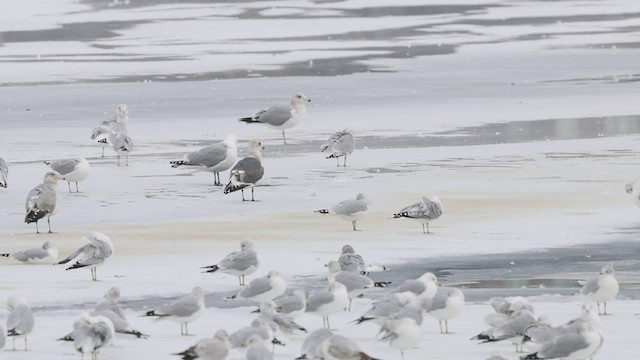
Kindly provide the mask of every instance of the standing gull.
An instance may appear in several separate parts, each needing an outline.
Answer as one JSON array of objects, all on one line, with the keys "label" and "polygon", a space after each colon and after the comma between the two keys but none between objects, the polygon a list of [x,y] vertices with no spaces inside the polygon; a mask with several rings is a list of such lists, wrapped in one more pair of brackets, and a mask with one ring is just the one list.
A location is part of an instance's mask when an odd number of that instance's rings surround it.
[{"label": "standing gull", "polygon": [[212,172],[214,175],[214,185],[218,186],[222,186],[219,173],[230,169],[235,163],[237,159],[237,139],[235,135],[228,135],[223,142],[218,142],[194,152],[191,152],[184,155],[182,160],[170,162],[173,168],[184,167],[201,171]]},{"label": "standing gull", "polygon": [[244,194],[244,187],[251,187],[251,191],[252,197],[251,201],[255,201],[254,196],[254,190],[255,184],[264,176],[264,168],[261,162],[262,158],[261,150],[265,150],[260,140],[252,140],[249,144],[249,149],[250,155],[241,160],[231,169],[229,181],[223,190],[224,194],[241,190],[242,194],[242,200],[245,201]]},{"label": "standing gull", "polygon": [[82,238],[89,243],[80,248],[63,260],[57,264],[65,264],[76,258],[76,262],[65,270],[69,270],[87,267],[91,269],[92,280],[97,282],[97,267],[103,264],[106,260],[112,256],[114,252],[114,248],[109,237],[104,234],[97,232],[93,232],[88,236]]},{"label": "standing gull", "polygon": [[[452,287],[446,287],[439,287],[434,297],[428,302],[427,313],[439,321],[440,329],[441,334],[449,334],[448,324],[448,320],[457,317],[462,311],[464,307],[465,301],[464,293],[460,289]],[[443,321],[445,326],[443,331],[442,325]]]},{"label": "standing gull", "polygon": [[351,311],[351,303],[353,299],[362,296],[365,292],[374,288],[375,287],[385,287],[389,282],[374,282],[366,276],[356,272],[348,271],[341,271],[340,264],[336,261],[331,261],[326,265],[329,271],[328,278],[329,283],[338,282],[345,286],[349,297],[349,301],[348,310]]},{"label": "standing gull", "polygon": [[349,299],[346,287],[342,284],[338,282],[330,283],[329,288],[317,291],[309,296],[306,312],[311,314],[318,315],[323,317],[323,323],[324,327],[330,329],[329,316],[344,311],[349,303]]},{"label": "standing gull", "polygon": [[115,333],[112,322],[107,318],[102,316],[91,316],[87,313],[83,313],[80,318],[75,321],[73,334],[74,348],[84,356],[85,353],[91,353],[91,360],[96,360],[99,351],[103,347],[112,343]]},{"label": "standing gull", "polygon": [[[394,214],[394,218],[406,218],[416,220],[422,223],[423,233],[430,233],[429,228],[429,222],[436,220],[442,215],[443,211],[442,203],[436,195],[426,197],[421,197],[421,201],[401,209],[398,213]],[[425,224],[426,226],[426,232],[425,229]]]},{"label": "standing gull", "polygon": [[592,278],[585,282],[581,290],[581,294],[585,295],[589,300],[597,303],[598,311],[600,315],[600,303],[604,303],[604,311],[602,314],[607,315],[607,302],[613,300],[619,292],[619,285],[615,277],[615,273],[613,265],[606,265],[602,268],[598,277]]},{"label": "standing gull", "polygon": [[35,222],[37,233],[39,233],[38,221],[44,217],[47,218],[49,229],[49,233],[51,233],[50,217],[54,214],[56,209],[57,195],[56,190],[57,184],[60,178],[55,172],[50,171],[45,174],[42,184],[36,186],[28,193],[25,206],[26,213],[25,220],[27,224]]},{"label": "standing gull", "polygon": [[41,247],[37,247],[11,253],[0,253],[0,256],[5,257],[11,258],[20,262],[26,263],[49,264],[55,264],[57,261],[58,253],[58,249],[54,246],[47,240]]},{"label": "standing gull", "polygon": [[363,273],[367,271],[366,270],[365,262],[362,256],[358,254],[356,254],[354,248],[349,244],[343,246],[341,250],[342,252],[338,260],[342,271],[350,271]]},{"label": "standing gull", "polygon": [[390,346],[399,350],[400,350],[402,360],[404,360],[404,350],[416,347],[420,343],[421,337],[421,331],[419,326],[412,318],[402,318],[400,319],[389,319],[384,322],[380,331],[381,336],[380,341],[388,342]]},{"label": "standing gull", "polygon": [[[422,311],[420,303],[416,295],[408,290],[404,292],[395,293],[393,292],[388,294],[378,300],[359,318],[353,322],[357,324],[361,324],[365,322],[372,321],[379,325],[383,325],[386,320],[392,318],[397,317],[399,318],[398,314],[403,313],[407,313],[406,309],[412,309]],[[417,322],[420,321],[418,315]]]},{"label": "standing gull", "polygon": [[286,146],[287,144],[285,134],[285,130],[296,125],[304,118],[306,111],[305,102],[311,102],[304,94],[298,93],[293,96],[290,105],[275,105],[265,110],[259,111],[252,116],[239,119],[239,121],[251,124],[252,123],[262,123],[276,129],[282,130],[283,141]]},{"label": "standing gull", "polygon": [[343,131],[339,131],[335,133],[323,144],[321,148],[321,153],[328,149],[332,152],[327,158],[336,158],[338,168],[340,166],[339,161],[339,157],[344,157],[344,162],[343,166],[346,167],[347,155],[352,154],[355,148],[355,139],[353,133],[351,129],[344,129]]},{"label": "standing gull", "polygon": [[228,355],[230,347],[229,338],[227,332],[224,330],[218,330],[212,338],[209,338],[200,340],[194,345],[182,352],[174,354],[179,356],[184,360],[224,360]]},{"label": "standing gull", "polygon": [[8,167],[5,161],[0,156],[0,187],[5,188],[7,188],[8,182]]},{"label": "standing gull", "polygon": [[27,336],[33,331],[35,324],[35,319],[29,305],[26,301],[15,296],[12,296],[7,299],[7,307],[10,313],[6,323],[7,331],[7,335],[13,339],[13,350],[16,350],[15,345],[15,338],[24,337],[24,350],[28,351]]},{"label": "standing gull", "polygon": [[346,200],[341,202],[329,209],[316,210],[317,213],[326,214],[331,214],[336,215],[345,220],[352,222],[353,227],[353,231],[356,231],[356,222],[364,217],[371,208],[371,202],[364,194],[360,193],[354,199]]},{"label": "standing gull", "polygon": [[117,108],[114,116],[99,123],[93,130],[90,139],[96,142],[100,146],[102,147],[102,157],[104,157],[104,148],[109,146],[109,138],[112,131],[121,132],[126,132],[126,127],[129,122],[128,113],[128,106],[124,104],[120,104]]},{"label": "standing gull", "polygon": [[205,307],[204,300],[204,290],[200,287],[195,287],[190,294],[181,297],[167,304],[161,306],[154,310],[148,311],[142,316],[149,317],[157,317],[158,320],[163,319],[168,319],[181,324],[181,335],[189,335],[188,330],[188,323],[197,320],[202,314]]},{"label": "standing gull", "polygon": [[128,136],[126,132],[112,132],[110,136],[110,140],[117,155],[118,160],[117,163],[120,167],[120,160],[121,156],[125,156],[125,166],[128,166],[128,159],[129,153],[133,151],[134,147],[133,141],[130,136]]},{"label": "standing gull", "polygon": [[219,271],[239,277],[239,285],[245,285],[245,275],[249,275],[255,272],[259,265],[259,260],[254,249],[254,243],[249,239],[243,239],[240,243],[240,251],[230,253],[223,258],[218,264],[207,266],[202,268],[208,269],[206,273],[212,273]]},{"label": "standing gull", "polygon": [[76,192],[79,192],[78,187],[78,183],[86,179],[89,175],[90,168],[89,163],[85,158],[76,158],[72,159],[66,159],[51,161],[43,161],[47,165],[62,178],[68,182],[69,191],[71,194],[71,182],[75,182],[76,186]]},{"label": "standing gull", "polygon": [[250,282],[249,285],[237,294],[231,297],[231,299],[239,298],[253,300],[261,302],[268,300],[272,300],[277,297],[282,295],[286,290],[286,283],[281,274],[277,271],[270,271],[267,276],[255,279]]}]

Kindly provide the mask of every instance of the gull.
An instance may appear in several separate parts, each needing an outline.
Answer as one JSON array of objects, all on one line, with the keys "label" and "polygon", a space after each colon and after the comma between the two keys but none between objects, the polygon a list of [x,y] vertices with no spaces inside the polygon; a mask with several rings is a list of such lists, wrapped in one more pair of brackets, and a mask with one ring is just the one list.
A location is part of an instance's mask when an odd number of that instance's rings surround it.
[{"label": "gull", "polygon": [[385,321],[379,333],[381,336],[380,340],[388,343],[392,347],[400,350],[402,359],[404,360],[404,350],[416,347],[420,343],[421,337],[421,330],[418,324],[412,318],[402,318],[400,319],[389,319]]},{"label": "gull", "polygon": [[106,234],[93,231],[90,235],[82,238],[89,243],[77,250],[66,258],[57,264],[65,264],[76,258],[76,262],[65,270],[69,270],[87,267],[91,269],[92,280],[97,282],[97,267],[101,265],[114,254],[114,248],[110,239]]},{"label": "gull", "polygon": [[115,116],[100,122],[93,130],[90,139],[93,140],[102,147],[102,157],[104,157],[104,148],[109,146],[108,141],[112,131],[122,132],[126,132],[126,127],[129,123],[128,112],[128,106],[124,104],[117,105]]},{"label": "gull", "polygon": [[9,173],[8,167],[5,161],[0,156],[0,187],[5,188],[7,188],[8,182],[8,171]]},{"label": "gull", "polygon": [[7,335],[13,339],[13,349],[15,352],[15,339],[20,337],[24,338],[24,350],[28,351],[27,339],[28,335],[33,331],[35,324],[35,319],[29,305],[26,301],[15,296],[12,296],[7,299],[7,307],[10,312],[6,322],[7,331]]},{"label": "gull", "polygon": [[293,335],[302,332],[307,332],[307,330],[296,322],[287,314],[281,314],[276,312],[276,304],[272,300],[269,300],[261,302],[259,311],[261,315],[257,318],[264,320],[271,328],[274,333],[278,331],[287,335]]},{"label": "gull", "polygon": [[58,174],[60,178],[64,178],[64,180],[68,182],[69,191],[71,194],[71,182],[75,182],[76,186],[76,192],[79,192],[78,187],[78,183],[84,180],[89,176],[90,166],[88,161],[84,158],[76,158],[72,159],[66,159],[50,161],[44,161],[44,163],[50,167],[54,172]]},{"label": "gull", "polygon": [[254,335],[249,338],[249,346],[248,346],[245,358],[247,360],[273,360],[273,353],[266,348],[263,343],[262,339],[258,335]]},{"label": "gull", "polygon": [[[232,348],[238,348],[245,349],[252,345],[250,339],[257,336],[259,338],[264,342],[271,342],[274,344],[282,344],[275,339],[271,327],[262,319],[253,319],[250,326],[242,328],[231,334],[229,340]],[[254,340],[253,344],[255,344]]]},{"label": "gull", "polygon": [[113,325],[109,319],[103,316],[91,316],[87,313],[83,313],[80,318],[75,321],[73,334],[74,348],[84,356],[85,353],[91,353],[91,360],[96,360],[99,350],[103,347],[112,343],[115,334]]},{"label": "gull", "polygon": [[190,152],[184,155],[182,160],[174,161],[170,162],[173,168],[184,167],[201,171],[212,172],[214,175],[214,186],[222,186],[219,173],[228,170],[236,163],[237,157],[237,140],[236,136],[231,134],[226,137],[224,141],[218,142],[194,152]]},{"label": "gull", "polygon": [[348,310],[350,311],[351,307],[351,303],[353,299],[361,296],[368,290],[378,287],[382,288],[387,286],[390,282],[375,282],[360,273],[349,271],[342,271],[340,265],[337,261],[330,261],[326,266],[329,272],[328,277],[329,283],[338,282],[345,286],[349,297],[349,301]]},{"label": "gull", "polygon": [[[393,215],[393,218],[406,218],[416,220],[422,223],[423,233],[426,234],[430,233],[429,228],[429,222],[436,220],[442,215],[443,211],[442,203],[436,195],[426,197],[421,197],[421,201],[403,208],[397,213]],[[426,231],[424,230],[426,225]]]},{"label": "gull", "polygon": [[312,359],[320,359],[320,347],[324,341],[328,339],[334,335],[329,329],[321,328],[311,333],[302,343],[301,350],[301,355],[295,359],[297,360]]},{"label": "gull", "polygon": [[174,354],[179,356],[184,360],[223,360],[228,356],[230,348],[229,336],[225,330],[218,330],[212,338],[201,339],[194,345],[182,352]]},{"label": "gull", "polygon": [[357,344],[351,340],[341,335],[333,335],[323,341],[320,345],[318,352],[318,358],[326,360],[376,360],[376,359],[361,351]]},{"label": "gull", "polygon": [[47,240],[41,247],[37,247],[11,253],[0,253],[0,257],[7,257],[23,263],[50,264],[55,264],[57,260],[58,254],[58,249],[54,246]]},{"label": "gull", "polygon": [[323,214],[331,214],[336,215],[345,220],[352,222],[353,227],[353,231],[356,231],[356,222],[365,216],[371,208],[371,202],[364,194],[360,193],[354,199],[346,200],[341,202],[329,209],[316,210],[315,212]]},{"label": "gull", "polygon": [[[430,302],[426,309],[427,313],[439,321],[440,329],[441,334],[449,334],[448,325],[448,320],[455,318],[461,313],[464,307],[465,301],[464,293],[460,289],[452,287],[438,287],[437,292]],[[444,322],[445,330],[443,331],[442,323]]]},{"label": "gull", "polygon": [[343,131],[339,131],[335,133],[323,144],[321,148],[321,153],[328,149],[333,153],[326,158],[336,158],[338,168],[340,166],[339,161],[339,157],[344,157],[344,162],[343,166],[346,167],[347,155],[352,154],[355,148],[355,140],[352,129],[344,129]]},{"label": "gull", "polygon": [[148,336],[132,328],[127,319],[118,301],[120,296],[120,289],[116,287],[111,287],[105,294],[103,299],[97,303],[95,310],[90,314],[93,316],[103,316],[111,320],[114,326],[115,332],[124,334],[133,335],[139,338],[147,338]]},{"label": "gull", "polygon": [[261,150],[264,150],[261,141],[253,139],[249,144],[249,155],[241,160],[231,169],[230,176],[230,180],[224,188],[222,193],[227,194],[241,189],[242,195],[242,200],[245,201],[244,194],[244,187],[251,187],[252,198],[251,201],[255,201],[254,196],[254,190],[255,184],[264,176],[264,168],[262,164],[262,157]]},{"label": "gull", "polygon": [[602,314],[607,315],[607,302],[613,300],[619,292],[619,285],[615,277],[615,273],[613,265],[605,265],[601,270],[599,276],[592,278],[585,282],[581,290],[581,294],[585,295],[589,300],[597,303],[598,311],[600,315],[600,303],[604,303],[604,311]]},{"label": "gull", "polygon": [[289,315],[293,319],[299,318],[305,311],[308,297],[308,291],[305,289],[295,289],[291,294],[279,297],[274,300],[276,307],[276,311],[280,313]]},{"label": "gull", "polygon": [[404,292],[393,292],[384,296],[375,302],[373,304],[364,314],[353,322],[357,324],[361,324],[365,322],[372,321],[378,325],[382,326],[386,320],[395,317],[399,318],[404,317],[412,317],[407,315],[407,309],[413,309],[412,313],[419,313],[418,316],[413,317],[416,322],[420,322],[422,309],[420,301],[415,294],[409,291]]},{"label": "gull", "polygon": [[125,156],[125,166],[128,166],[128,159],[129,153],[133,151],[134,147],[133,141],[130,136],[128,136],[126,132],[112,132],[110,136],[110,140],[117,155],[118,159],[117,165],[120,166],[120,160],[121,156]]},{"label": "gull", "polygon": [[240,243],[240,251],[230,253],[223,258],[218,264],[203,267],[201,268],[208,269],[206,273],[212,273],[219,271],[239,277],[239,285],[245,285],[245,275],[253,274],[257,269],[259,265],[259,260],[257,254],[254,249],[254,243],[249,239],[243,239]]},{"label": "gull", "polygon": [[472,340],[483,340],[482,343],[495,342],[510,339],[514,340],[517,352],[522,352],[521,345],[524,340],[524,333],[529,326],[537,321],[532,312],[526,309],[522,309],[515,312],[504,322],[488,329],[473,337]]},{"label": "gull", "polygon": [[36,186],[28,193],[25,206],[26,215],[25,216],[25,223],[29,224],[35,222],[37,233],[39,233],[38,221],[44,217],[47,218],[49,229],[49,233],[52,233],[50,223],[50,217],[54,214],[56,209],[57,195],[56,190],[57,184],[60,178],[56,173],[50,171],[45,174],[42,184]]},{"label": "gull", "polygon": [[422,275],[417,279],[405,280],[404,283],[393,289],[391,293],[400,293],[408,291],[416,295],[418,300],[429,299],[433,298],[437,293],[439,284],[436,276],[432,272],[427,272]]},{"label": "gull", "polygon": [[602,334],[599,330],[594,328],[589,324],[580,324],[576,332],[563,334],[555,338],[550,342],[546,344],[537,352],[520,358],[522,360],[549,359],[579,360],[592,358],[602,345],[604,339]]},{"label": "gull", "polygon": [[304,94],[298,93],[293,96],[293,97],[289,105],[274,105],[265,110],[258,111],[253,116],[241,118],[238,120],[249,124],[254,123],[261,123],[282,131],[284,145],[287,145],[285,134],[285,129],[288,129],[296,125],[304,118],[306,111],[305,102],[311,102]]},{"label": "gull", "polygon": [[323,326],[330,329],[329,316],[344,311],[349,302],[349,299],[346,287],[338,281],[330,284],[328,288],[314,292],[309,297],[307,304],[306,312],[311,314],[318,315],[323,317]]},{"label": "gull", "polygon": [[516,296],[514,297],[494,297],[489,300],[490,304],[493,308],[497,314],[510,315],[517,310],[526,309],[533,313],[534,309],[527,299],[520,296]]},{"label": "gull", "polygon": [[204,298],[204,290],[200,287],[194,287],[191,293],[176,299],[155,309],[145,313],[144,317],[155,317],[158,319],[156,320],[165,319],[171,320],[181,324],[181,335],[190,335],[188,331],[188,323],[195,321],[201,316],[205,307]]},{"label": "gull", "polygon": [[581,310],[581,316],[571,320],[566,323],[559,326],[552,326],[549,320],[546,316],[542,316],[525,330],[524,335],[523,344],[527,344],[529,348],[534,348],[538,350],[545,344],[551,341],[555,338],[563,334],[576,332],[578,327],[582,324],[589,324],[595,328],[600,328],[601,324],[597,313],[590,304],[583,304]]},{"label": "gull", "polygon": [[351,271],[358,272],[362,273],[366,271],[365,262],[361,255],[355,254],[355,250],[352,246],[347,244],[342,247],[342,253],[338,260],[342,271]]},{"label": "gull", "polygon": [[286,283],[281,274],[277,271],[270,271],[265,277],[257,278],[251,281],[248,286],[238,293],[230,298],[231,299],[239,298],[253,300],[261,302],[268,300],[272,300],[277,297],[282,295],[286,290]]}]

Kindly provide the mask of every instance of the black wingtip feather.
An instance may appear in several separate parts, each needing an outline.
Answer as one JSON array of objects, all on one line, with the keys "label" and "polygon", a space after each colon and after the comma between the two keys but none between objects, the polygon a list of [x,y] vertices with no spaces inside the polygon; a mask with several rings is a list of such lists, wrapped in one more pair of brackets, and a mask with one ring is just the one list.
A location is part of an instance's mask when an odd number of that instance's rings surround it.
[{"label": "black wingtip feather", "polygon": [[245,118],[241,118],[237,121],[241,122],[248,123],[258,123],[261,121],[256,120],[251,117],[243,117]]},{"label": "black wingtip feather", "polygon": [[322,209],[314,211],[317,213],[324,214],[328,214],[329,212],[329,210],[327,209]]}]

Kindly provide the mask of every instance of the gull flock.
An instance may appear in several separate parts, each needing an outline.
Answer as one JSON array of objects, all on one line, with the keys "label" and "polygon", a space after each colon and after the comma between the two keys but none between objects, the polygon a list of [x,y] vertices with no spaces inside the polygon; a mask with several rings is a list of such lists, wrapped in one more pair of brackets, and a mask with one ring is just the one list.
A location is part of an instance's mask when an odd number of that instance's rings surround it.
[{"label": "gull flock", "polygon": [[[375,282],[367,276],[372,271],[385,271],[384,267],[367,266],[362,256],[347,244],[335,258],[327,262],[326,284],[321,289],[289,288],[286,278],[276,270],[269,271],[266,276],[255,278],[247,284],[244,277],[254,275],[260,266],[258,253],[251,239],[242,239],[239,251],[232,252],[214,264],[201,266],[205,273],[226,273],[238,277],[239,290],[225,301],[250,300],[258,305],[258,314],[246,326],[233,333],[220,329],[185,350],[177,349],[173,355],[183,359],[224,360],[233,349],[243,350],[247,360],[271,360],[278,346],[284,346],[292,336],[305,336],[298,359],[376,359],[375,354],[365,354],[353,340],[331,328],[330,316],[351,310],[351,303],[376,288],[390,288],[363,313],[354,317],[353,326],[376,326],[379,330],[376,341],[382,342],[397,350],[400,358],[405,359],[405,353],[420,345],[423,337],[421,329],[426,316],[437,321],[440,334],[452,334],[450,322],[463,314],[465,299],[463,289],[453,286],[443,286],[434,274],[426,273],[416,279],[406,279],[403,283]],[[598,316],[608,314],[607,304],[615,299],[619,289],[613,265],[606,264],[598,275],[584,282],[580,292],[585,300],[581,314],[567,323],[554,326],[546,316],[536,314],[532,304],[520,297],[505,298],[497,297],[490,300],[492,311],[485,318],[487,327],[471,339],[482,344],[505,341],[513,344],[520,359],[590,359],[599,351],[605,337]],[[240,191],[242,200],[246,201],[244,190],[251,190],[251,201],[256,201],[254,189],[266,171],[262,161],[263,142],[255,139],[248,142],[249,155],[238,161],[237,137],[231,133],[224,140],[186,154],[179,160],[170,161],[171,167],[212,173],[214,186],[224,186],[219,174],[229,170],[229,178],[223,189],[224,194]],[[84,313],[68,328],[72,331],[58,340],[72,342],[74,347],[83,357],[86,353],[96,360],[101,351],[107,352],[117,333],[142,339],[154,340],[131,326],[119,304],[120,290],[112,287],[99,302],[94,311]],[[57,182],[67,181],[70,194],[72,182],[79,193],[79,183],[89,178],[90,165],[87,159],[79,157],[44,161],[48,168],[42,182],[28,193],[25,206],[25,223],[34,223],[39,234],[39,220],[46,220],[51,233],[51,219],[57,208]],[[12,261],[27,264],[71,264],[66,270],[89,268],[93,282],[98,280],[97,269],[114,255],[114,245],[106,234],[94,232],[83,238],[87,243],[59,262],[57,248],[49,240],[40,247],[0,255]],[[134,143],[128,132],[129,108],[121,103],[112,118],[99,122],[89,138],[103,150],[109,146],[117,156],[117,165],[129,166],[129,156],[134,150]],[[156,320],[169,320],[180,324],[180,335],[190,335],[188,325],[202,318],[205,308],[205,289],[196,286],[191,292],[143,313],[139,316]],[[312,101],[303,94],[297,93],[288,105],[275,105],[238,120],[248,124],[260,123],[281,131],[284,145],[288,144],[284,131],[300,124],[306,113],[305,103]],[[0,323],[0,348],[7,347],[7,340],[12,340],[12,348],[16,350],[16,338],[24,339],[24,351],[28,350],[28,339],[37,324],[28,302],[16,296],[7,299],[8,318]],[[443,204],[436,195],[419,196],[419,201],[396,211],[388,211],[395,218],[406,218],[421,222],[423,233],[430,233],[429,224],[443,215]],[[352,223],[352,231],[358,231],[357,222],[369,214],[373,203],[362,193],[328,208],[316,210],[320,214],[334,215]],[[346,128],[330,136],[319,151],[328,153],[327,159],[335,158],[338,166],[347,167],[347,157],[354,153],[356,141],[353,130]],[[311,332],[295,321],[305,315],[322,317],[322,327]],[[0,157],[0,187],[9,192],[9,165]],[[632,182],[625,188],[638,201],[639,186]]]}]

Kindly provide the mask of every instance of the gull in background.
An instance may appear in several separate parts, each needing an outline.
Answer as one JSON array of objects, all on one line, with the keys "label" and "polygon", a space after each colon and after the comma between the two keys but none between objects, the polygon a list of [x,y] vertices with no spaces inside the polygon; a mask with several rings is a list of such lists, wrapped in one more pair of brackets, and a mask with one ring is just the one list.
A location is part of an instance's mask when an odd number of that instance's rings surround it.
[{"label": "gull in background", "polygon": [[338,282],[344,285],[347,291],[349,298],[348,310],[351,311],[351,303],[353,299],[362,296],[367,291],[377,287],[382,288],[387,286],[391,282],[374,282],[366,276],[356,272],[348,271],[342,271],[340,265],[337,261],[330,261],[326,266],[328,269],[328,283]]},{"label": "gull in background", "polygon": [[184,360],[194,360],[198,359],[203,360],[223,360],[228,356],[230,348],[229,336],[225,330],[218,330],[212,338],[201,339],[194,345],[182,352],[174,354],[179,356]]},{"label": "gull in background", "polygon": [[264,320],[271,328],[274,333],[278,331],[288,336],[297,334],[301,332],[307,333],[306,329],[294,321],[289,315],[276,312],[276,304],[273,300],[262,301],[260,305],[258,318]]},{"label": "gull in background", "polygon": [[304,117],[306,113],[305,103],[312,101],[302,93],[296,93],[293,97],[289,105],[283,105],[285,104],[271,106],[268,109],[259,111],[250,117],[241,118],[238,120],[249,124],[256,123],[261,123],[282,131],[284,145],[287,145],[285,134],[285,129],[288,129],[298,124]]},{"label": "gull in background", "polygon": [[251,338],[256,336],[264,342],[270,342],[275,345],[276,344],[282,345],[274,336],[273,332],[270,326],[262,319],[257,318],[252,321],[250,326],[241,328],[229,336],[229,340],[232,348],[246,349],[256,342],[250,342]]},{"label": "gull in background", "polygon": [[[448,324],[448,320],[455,318],[462,312],[465,304],[465,299],[464,294],[460,289],[453,287],[447,287],[443,286],[439,287],[435,295],[428,303],[426,310],[428,314],[438,320],[441,334],[449,334]],[[445,326],[443,331],[443,321]]]},{"label": "gull in background", "polygon": [[24,350],[28,351],[27,337],[33,330],[35,326],[35,319],[28,303],[24,300],[15,296],[12,296],[7,299],[7,308],[10,312],[6,322],[7,331],[7,335],[13,339],[13,349],[15,352],[15,339],[20,337],[24,338]]},{"label": "gull in background", "polygon": [[9,170],[7,165],[3,158],[0,157],[0,187],[3,188],[7,188],[8,182],[8,176]]},{"label": "gull in background", "polygon": [[504,321],[493,324],[490,328],[473,337],[471,340],[484,340],[480,343],[486,343],[506,340],[509,339],[513,340],[516,348],[516,352],[522,352],[522,344],[524,340],[524,334],[527,328],[538,321],[535,317],[532,312],[526,309],[522,309],[514,312]]},{"label": "gull in background", "polygon": [[286,290],[286,282],[282,276],[278,271],[270,271],[265,277],[257,278],[252,280],[247,287],[234,296],[230,297],[230,299],[236,299],[236,298],[252,300],[261,302],[268,300],[272,300],[284,294]]},{"label": "gull in background", "polygon": [[121,104],[117,106],[115,115],[110,118],[100,122],[93,130],[90,139],[100,146],[102,147],[102,157],[104,157],[104,148],[109,146],[108,142],[112,131],[119,132],[127,132],[126,126],[129,124],[128,111],[128,106],[124,104]]},{"label": "gull in background", "polygon": [[[605,265],[601,270],[599,276],[590,279],[584,283],[580,293],[585,295],[589,300],[597,303],[598,311],[599,314],[607,315],[607,303],[615,298],[619,291],[619,285],[615,277],[615,273],[613,265]],[[600,303],[603,303],[604,307],[604,312],[600,313]]]},{"label": "gull in background", "polygon": [[89,243],[80,248],[63,260],[57,264],[65,264],[76,258],[76,262],[65,270],[69,270],[87,267],[90,268],[93,281],[97,281],[97,267],[101,265],[114,254],[114,248],[110,239],[107,235],[97,232],[93,232],[88,236],[82,238]]},{"label": "gull in background", "polygon": [[214,186],[222,186],[219,173],[228,170],[236,163],[237,157],[237,139],[235,135],[228,135],[223,142],[218,142],[194,152],[190,152],[184,155],[182,160],[175,161],[171,161],[172,168],[176,168],[183,167],[200,171],[212,172],[214,175]]},{"label": "gull in background", "polygon": [[366,272],[365,262],[362,256],[358,254],[356,254],[354,248],[349,244],[343,246],[341,250],[342,252],[338,260],[342,271],[350,271],[362,273]]},{"label": "gull in background", "polygon": [[304,289],[295,289],[292,293],[278,297],[274,301],[276,305],[276,311],[280,313],[289,315],[293,319],[297,319],[305,313],[308,296],[308,290]]},{"label": "gull in background", "polygon": [[346,167],[347,155],[352,154],[355,148],[355,140],[352,129],[344,129],[343,131],[339,131],[335,133],[323,144],[321,148],[321,153],[328,149],[332,152],[329,156],[325,157],[328,159],[332,158],[336,158],[338,168],[340,166],[339,161],[339,157],[344,157],[344,162],[343,166]]},{"label": "gull in background", "polygon": [[244,197],[244,187],[251,187],[251,191],[252,197],[251,201],[255,201],[254,194],[254,190],[255,184],[264,176],[264,168],[262,164],[262,156],[261,151],[264,150],[261,141],[253,139],[249,144],[249,155],[241,160],[231,169],[230,176],[230,180],[224,188],[223,193],[227,194],[241,189],[242,195],[242,200],[246,201]]},{"label": "gull in background", "polygon": [[360,193],[354,199],[346,200],[341,202],[329,209],[316,210],[315,212],[322,214],[331,214],[336,215],[344,220],[351,221],[353,227],[353,231],[357,231],[356,226],[356,222],[365,216],[371,208],[371,202],[364,194]]},{"label": "gull in background", "polygon": [[181,324],[181,335],[190,335],[188,332],[188,323],[195,321],[200,318],[205,307],[204,300],[204,290],[200,287],[195,287],[190,294],[181,297],[169,303],[152,310],[145,313],[144,317],[156,317],[157,320],[164,319],[171,320]]},{"label": "gull in background", "polygon": [[51,233],[50,217],[54,215],[56,209],[57,197],[56,189],[57,184],[60,179],[59,175],[54,172],[50,171],[45,174],[42,184],[36,186],[28,193],[25,205],[25,209],[26,213],[25,218],[25,223],[29,224],[35,222],[37,233],[39,233],[38,221],[44,217],[46,217],[48,222],[49,230],[48,232]]},{"label": "gull in background", "polygon": [[129,135],[125,132],[112,132],[109,138],[117,155],[118,160],[117,163],[120,167],[120,160],[121,156],[125,156],[125,166],[128,166],[128,159],[129,153],[133,151],[134,147],[133,141]]},{"label": "gull in background", "polygon": [[308,299],[306,312],[310,314],[318,315],[323,317],[323,327],[330,329],[329,316],[336,314],[345,310],[349,303],[349,299],[346,287],[338,281],[330,284],[328,288],[317,291],[311,294]]},{"label": "gull in background", "polygon": [[72,159],[66,159],[50,161],[43,161],[48,166],[63,179],[68,182],[69,192],[71,194],[71,182],[75,182],[76,186],[76,192],[79,193],[78,183],[84,180],[89,176],[90,168],[89,162],[84,158],[76,158]]},{"label": "gull in background", "polygon": [[537,352],[520,358],[522,360],[551,359],[563,359],[568,360],[587,359],[592,358],[602,345],[604,339],[601,332],[587,323],[579,325],[576,332],[563,334],[555,338],[550,342],[546,344]]},{"label": "gull in background", "polygon": [[[427,234],[430,233],[429,228],[429,222],[436,220],[442,215],[443,211],[442,203],[436,195],[426,197],[421,197],[421,201],[403,208],[397,213],[393,215],[393,218],[406,218],[416,220],[422,223],[423,233]],[[426,225],[426,231],[424,230]]]},{"label": "gull in background", "polygon": [[55,264],[57,261],[58,253],[58,249],[54,246],[47,240],[41,247],[37,247],[11,253],[0,253],[0,257],[7,257],[23,263],[46,264]]},{"label": "gull in background", "polygon": [[75,321],[73,333],[74,348],[83,355],[90,352],[92,360],[96,360],[99,352],[102,347],[112,344],[115,333],[113,325],[109,319],[103,316],[91,316],[87,313],[83,313],[80,318]]},{"label": "gull in background", "polygon": [[115,332],[125,334],[136,336],[136,338],[147,338],[148,336],[132,328],[127,319],[119,303],[118,303],[120,296],[120,289],[117,287],[111,287],[105,294],[103,299],[97,303],[96,307],[91,314],[93,316],[103,316],[111,320],[114,326]]},{"label": "gull in background", "polygon": [[223,258],[218,264],[202,267],[204,269],[208,269],[205,273],[213,273],[218,271],[236,276],[238,276],[240,286],[245,286],[245,275],[253,274],[257,269],[259,265],[259,260],[256,252],[254,249],[254,243],[249,239],[243,239],[240,243],[240,251],[230,253]]}]

